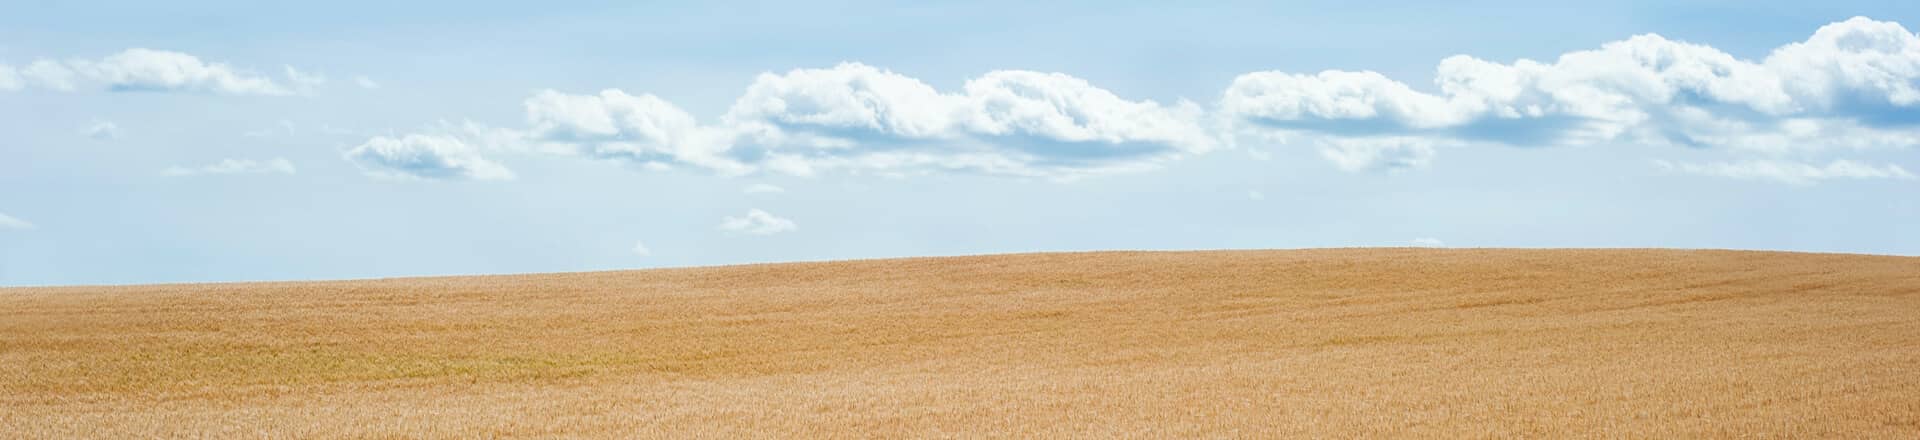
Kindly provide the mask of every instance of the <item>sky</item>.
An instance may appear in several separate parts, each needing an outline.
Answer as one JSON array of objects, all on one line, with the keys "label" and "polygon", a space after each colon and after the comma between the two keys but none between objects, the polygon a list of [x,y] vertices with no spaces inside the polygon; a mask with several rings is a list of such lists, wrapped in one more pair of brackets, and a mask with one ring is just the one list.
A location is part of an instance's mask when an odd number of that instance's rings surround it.
[{"label": "sky", "polygon": [[791,261],[1046,251],[1295,248],[1360,246],[1721,248],[1920,255],[1920,34],[1920,5],[1897,2],[1383,2],[1226,2],[1173,6],[1151,2],[965,2],[900,5],[880,2],[345,2],[282,5],[237,1],[127,2],[12,1],[0,6],[0,286],[314,279],[600,270]]}]

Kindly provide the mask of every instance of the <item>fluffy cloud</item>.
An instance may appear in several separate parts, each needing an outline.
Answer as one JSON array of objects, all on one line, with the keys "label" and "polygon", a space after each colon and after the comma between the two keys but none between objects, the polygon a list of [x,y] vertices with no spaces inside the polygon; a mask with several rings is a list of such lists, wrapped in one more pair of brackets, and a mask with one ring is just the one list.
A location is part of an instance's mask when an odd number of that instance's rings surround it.
[{"label": "fluffy cloud", "polygon": [[50,89],[62,91],[74,90],[76,78],[80,75],[63,63],[47,60],[38,60],[21,69],[20,74],[26,84],[35,84]]},{"label": "fluffy cloud", "polygon": [[325,82],[324,77],[285,67],[286,81],[282,81],[217,62],[208,62],[189,54],[170,51],[135,48],[94,60],[37,60],[20,69],[0,64],[0,90],[17,90],[32,86],[62,92],[97,86],[112,91],[157,91],[207,93],[233,95],[289,95],[306,91]]},{"label": "fluffy cloud", "polygon": [[293,174],[297,171],[291,162],[283,158],[278,158],[269,160],[260,161],[245,159],[225,159],[219,162],[199,167],[184,167],[178,166],[170,167],[162,171],[162,175],[176,177],[198,175],[249,174]]},{"label": "fluffy cloud", "polygon": [[628,161],[655,168],[688,167],[729,175],[769,172],[800,175],[839,171],[892,175],[944,171],[1066,179],[1095,173],[1146,168],[1160,161],[1214,149],[1218,142],[1202,122],[1204,110],[1189,101],[1166,106],[1152,101],[1130,101],[1080,79],[1061,74],[1020,71],[994,71],[966,82],[958,92],[942,92],[920,80],[870,66],[849,63],[823,69],[798,69],[783,74],[761,74],[721,117],[709,124],[657,96],[608,89],[591,95],[540,91],[523,103],[529,128],[496,134],[493,138],[532,150]]},{"label": "fluffy cloud", "polygon": [[1781,46],[1759,61],[1742,60],[1708,46],[1675,41],[1651,33],[1560,56],[1553,62],[1526,60],[1502,64],[1462,55],[1441,60],[1431,93],[1373,72],[1326,71],[1315,74],[1259,72],[1238,76],[1220,99],[1219,112],[1245,131],[1313,142],[1344,170],[1395,168],[1394,164],[1422,164],[1432,155],[1431,145],[1450,143],[1493,143],[1527,147],[1623,142],[1718,148],[1774,154],[1792,150],[1908,147],[1920,139],[1914,130],[1920,119],[1920,37],[1895,23],[1856,18],[1822,27],[1805,41]]},{"label": "fluffy cloud", "polygon": [[635,241],[630,250],[634,255],[643,257],[650,256],[653,254],[649,247],[647,247],[643,241]]},{"label": "fluffy cloud", "polygon": [[1446,244],[1441,240],[1429,237],[1421,237],[1409,241],[1408,244],[1413,247],[1437,248],[1446,247]]},{"label": "fluffy cloud", "polygon": [[[1738,58],[1712,47],[1646,34],[1559,56],[1549,62],[1524,59],[1503,63],[1458,54],[1440,61],[1431,87],[1415,87],[1375,72],[1327,71],[1317,73],[1255,72],[1237,76],[1210,110],[1183,100],[1169,104],[1126,98],[1066,74],[1011,70],[988,72],[948,91],[892,71],[857,63],[758,75],[724,113],[706,121],[657,96],[610,89],[585,95],[542,90],[524,101],[525,129],[488,128],[472,124],[430,135],[481,146],[480,150],[560,153],[636,163],[648,169],[689,168],[733,176],[768,172],[804,176],[832,172],[896,176],[941,172],[1070,179],[1093,174],[1153,168],[1166,161],[1239,144],[1275,144],[1310,148],[1342,170],[1394,172],[1431,166],[1441,150],[1488,145],[1539,147],[1627,143],[1717,150],[1746,160],[1836,156],[1863,150],[1908,149],[1920,144],[1920,37],[1896,23],[1857,18],[1822,26],[1804,41],[1779,46],[1759,61]],[[29,82],[56,74],[0,73],[0,81]],[[497,165],[459,147],[467,161]],[[420,177],[467,176],[463,173],[406,173]]]},{"label": "fluffy cloud", "polygon": [[761,74],[722,118],[768,167],[795,174],[835,168],[878,171],[949,170],[1008,175],[1063,177],[1150,166],[1157,161],[1211,150],[1219,144],[1202,122],[1203,110],[1188,101],[1171,104],[1128,100],[1069,75],[1027,71],[995,71],[967,81],[959,92],[941,92],[919,80],[867,65],[848,63],[825,69],[797,69],[784,74]]},{"label": "fluffy cloud", "polygon": [[0,229],[23,230],[33,229],[37,226],[29,222],[0,212]]},{"label": "fluffy cloud", "polygon": [[383,178],[402,179],[491,180],[511,180],[516,176],[503,165],[481,156],[477,149],[462,139],[453,136],[416,134],[397,138],[383,136],[375,137],[345,153],[345,158],[361,167],[368,175]]},{"label": "fluffy cloud", "polygon": [[684,164],[699,166],[729,174],[748,172],[747,166],[729,155],[731,136],[722,128],[702,126],[693,116],[664,100],[649,94],[631,95],[619,90],[606,90],[594,95],[571,95],[548,90],[540,92],[525,102],[525,110],[531,127],[527,134],[531,140],[544,144],[550,150],[569,151],[596,158],[608,158],[663,165]]},{"label": "fluffy cloud", "polygon": [[1805,185],[1825,180],[1840,179],[1888,179],[1911,180],[1916,176],[1899,166],[1892,164],[1874,165],[1848,160],[1835,160],[1823,165],[1777,160],[1744,160],[1731,162],[1701,163],[1677,163],[1665,161],[1655,161],[1655,165],[1662,169],[1681,173],[1741,179],[1768,180],[1799,185]]},{"label": "fluffy cloud", "polygon": [[792,220],[778,217],[759,209],[751,209],[742,217],[724,217],[718,228],[730,232],[758,235],[768,235],[796,230],[798,225]]}]

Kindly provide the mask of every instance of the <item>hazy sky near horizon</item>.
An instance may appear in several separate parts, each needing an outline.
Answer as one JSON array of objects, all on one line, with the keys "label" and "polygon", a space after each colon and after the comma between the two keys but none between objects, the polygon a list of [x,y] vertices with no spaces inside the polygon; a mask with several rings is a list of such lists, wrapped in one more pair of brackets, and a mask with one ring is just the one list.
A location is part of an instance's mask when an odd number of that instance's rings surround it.
[{"label": "hazy sky near horizon", "polygon": [[779,261],[1068,250],[1270,248],[1358,246],[1735,248],[1920,255],[1920,66],[1919,5],[1894,2],[1591,2],[1560,6],[1527,2],[1399,2],[1361,7],[1342,2],[1229,2],[1210,4],[976,2],[903,6],[877,2],[653,3],[343,1],[285,5],[235,1],[27,2],[0,4],[0,285],[266,280],[593,270]]}]

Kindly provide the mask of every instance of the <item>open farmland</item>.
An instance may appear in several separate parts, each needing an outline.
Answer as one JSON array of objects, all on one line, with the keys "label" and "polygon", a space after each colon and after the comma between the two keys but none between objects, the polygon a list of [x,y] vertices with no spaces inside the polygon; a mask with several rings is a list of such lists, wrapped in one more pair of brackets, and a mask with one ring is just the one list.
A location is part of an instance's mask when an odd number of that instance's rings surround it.
[{"label": "open farmland", "polygon": [[1074,436],[1223,437],[1791,437],[1920,438],[1920,258],[1741,251],[1332,249],[1328,250],[1062,253],[902,259],[582,273],[307,282],[0,289],[0,438],[274,437],[875,437]]}]

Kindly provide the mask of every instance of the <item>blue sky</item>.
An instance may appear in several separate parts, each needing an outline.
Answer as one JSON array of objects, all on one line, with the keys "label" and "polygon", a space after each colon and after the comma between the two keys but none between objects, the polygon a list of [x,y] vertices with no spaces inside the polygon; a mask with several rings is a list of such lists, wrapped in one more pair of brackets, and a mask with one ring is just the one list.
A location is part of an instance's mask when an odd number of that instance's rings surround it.
[{"label": "blue sky", "polygon": [[1400,3],[1358,7],[1339,2],[1222,3],[1176,7],[1150,4],[982,2],[905,6],[868,2],[648,4],[342,1],[299,6],[242,2],[17,2],[0,7],[0,285],[259,280],[592,270],[780,261],[1064,250],[1264,248],[1359,246],[1731,248],[1920,255],[1920,39],[1909,26],[1920,6],[1882,2],[1618,2],[1573,6],[1516,2]]}]

